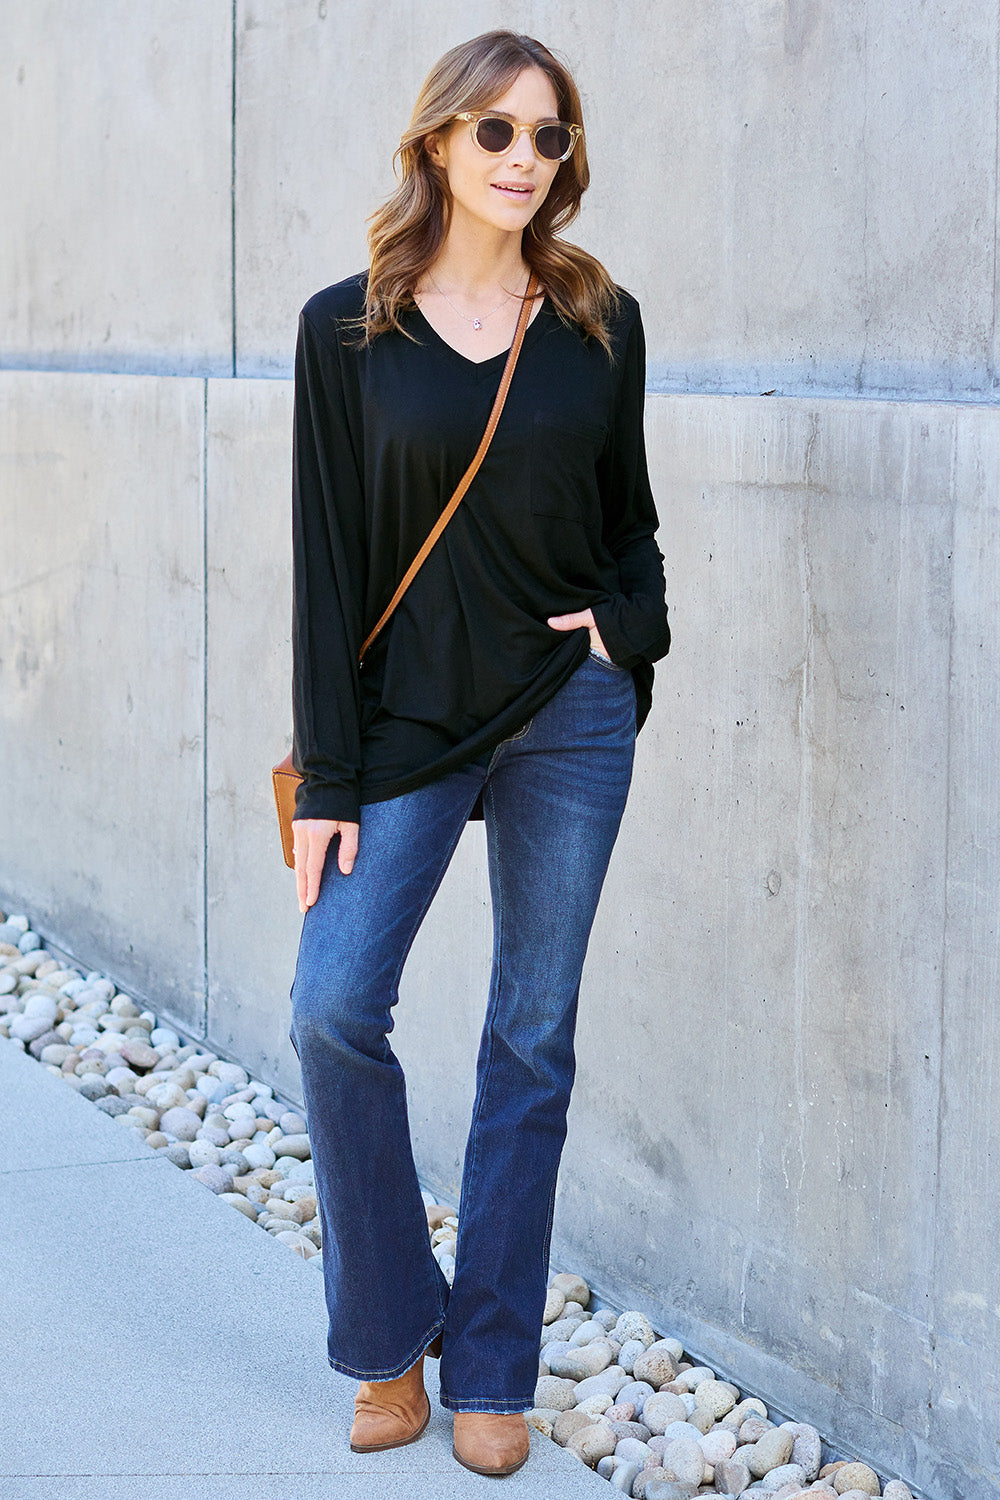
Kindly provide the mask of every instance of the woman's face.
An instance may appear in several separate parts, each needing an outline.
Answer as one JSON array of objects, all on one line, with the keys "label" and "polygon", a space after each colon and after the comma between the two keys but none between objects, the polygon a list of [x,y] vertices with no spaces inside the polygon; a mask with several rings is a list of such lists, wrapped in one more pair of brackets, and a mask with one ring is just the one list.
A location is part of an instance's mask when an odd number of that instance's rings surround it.
[{"label": "woman's face", "polygon": [[[428,138],[427,148],[432,160],[446,171],[453,203],[452,224],[462,218],[505,231],[520,232],[527,225],[547,195],[560,163],[541,159],[535,154],[528,131],[521,130],[506,153],[488,154],[476,145],[468,121],[456,121],[439,136]],[[527,124],[558,119],[558,98],[549,76],[540,68],[530,67],[521,72],[506,92],[491,102],[489,108]]]}]

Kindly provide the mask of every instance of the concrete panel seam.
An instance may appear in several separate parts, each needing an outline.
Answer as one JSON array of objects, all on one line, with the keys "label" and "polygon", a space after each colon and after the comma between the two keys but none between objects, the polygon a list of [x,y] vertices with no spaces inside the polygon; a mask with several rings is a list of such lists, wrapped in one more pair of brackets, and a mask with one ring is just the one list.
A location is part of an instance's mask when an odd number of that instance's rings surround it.
[{"label": "concrete panel seam", "polygon": [[1000,349],[998,343],[997,302],[1000,295],[1000,269],[998,265],[998,238],[1000,234],[1000,4],[997,8],[997,29],[994,59],[994,94],[995,140],[993,187],[994,195],[994,215],[992,261],[993,288],[991,330],[987,373],[990,384],[995,391],[1000,384]]},{"label": "concrete panel seam", "polygon": [[[950,596],[948,631],[947,677],[945,696],[946,729],[944,764],[944,814],[942,923],[938,994],[937,1062],[935,1083],[936,1101],[934,1136],[934,1167],[931,1214],[932,1234],[927,1341],[932,1370],[937,1351],[939,1269],[942,1252],[942,1236],[939,1216],[943,1164],[944,1104],[945,1015],[951,967],[949,944],[952,880],[952,768],[954,737],[954,651],[956,620],[955,591],[956,508],[959,502],[958,485],[959,444],[961,440],[960,423],[956,419],[952,425],[951,443],[949,524]],[[928,1411],[935,1395],[933,1375],[928,1371]]]},{"label": "concrete panel seam", "polygon": [[[995,363],[985,371],[991,388],[983,390],[970,388],[958,395],[941,384],[926,384],[918,389],[896,385],[869,385],[862,389],[849,385],[845,372],[838,371],[837,383],[812,386],[797,382],[767,390],[760,390],[761,379],[751,380],[741,371],[744,383],[740,384],[731,377],[726,382],[714,383],[708,379],[690,380],[651,360],[647,368],[646,396],[705,397],[734,400],[765,398],[777,401],[813,401],[823,403],[848,401],[861,404],[923,405],[969,407],[995,407],[997,403],[996,389],[1000,382],[1000,372]],[[997,232],[1000,236],[1000,194],[998,194]],[[271,378],[263,372],[251,378]],[[1000,280],[996,291],[1000,297]]]},{"label": "concrete panel seam", "polygon": [[207,1037],[209,1020],[208,878],[209,842],[208,815],[208,724],[209,720],[208,557],[208,379],[203,384],[201,469],[202,540],[202,585],[203,595],[202,630],[202,826],[202,1035]]},{"label": "concrete panel seam", "polygon": [[231,0],[231,74],[230,87],[231,91],[230,154],[230,241],[231,305],[231,340],[232,374],[235,379],[237,372],[237,320],[236,297],[236,137],[237,107],[236,99],[237,77],[236,49],[237,45],[237,0]]},{"label": "concrete panel seam", "polygon": [[[720,402],[768,400],[771,404],[796,402],[821,407],[837,403],[874,407],[923,407],[960,410],[999,409],[995,392],[958,396],[933,391],[907,392],[902,390],[788,389],[763,392],[755,386],[731,387],[682,384],[657,375],[653,368],[647,379],[643,393],[647,399],[707,399]],[[233,334],[225,372],[209,368],[175,369],[94,366],[83,364],[57,365],[0,357],[0,374],[100,377],[115,380],[220,380],[292,385],[293,375],[247,369],[238,373],[235,367],[237,358],[235,322],[236,293],[234,272],[232,295]],[[1000,197],[998,193],[997,249],[1000,274]],[[1000,368],[994,368],[993,387],[1000,386]],[[1000,300],[1000,280],[996,291]]]}]

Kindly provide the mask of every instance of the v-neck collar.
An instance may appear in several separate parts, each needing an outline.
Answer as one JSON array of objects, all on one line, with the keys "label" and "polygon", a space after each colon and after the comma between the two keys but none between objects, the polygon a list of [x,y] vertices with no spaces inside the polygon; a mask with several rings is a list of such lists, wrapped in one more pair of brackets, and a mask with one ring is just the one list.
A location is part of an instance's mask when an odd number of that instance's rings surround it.
[{"label": "v-neck collar", "polygon": [[[434,344],[443,352],[471,372],[488,372],[505,363],[510,351],[511,346],[484,360],[474,360],[464,355],[447,341],[433,326],[425,316],[417,304],[413,302],[411,310],[419,319],[422,326],[429,334]],[[522,349],[537,335],[536,331],[551,307],[547,293],[542,296],[541,306],[531,319],[525,331]]]}]

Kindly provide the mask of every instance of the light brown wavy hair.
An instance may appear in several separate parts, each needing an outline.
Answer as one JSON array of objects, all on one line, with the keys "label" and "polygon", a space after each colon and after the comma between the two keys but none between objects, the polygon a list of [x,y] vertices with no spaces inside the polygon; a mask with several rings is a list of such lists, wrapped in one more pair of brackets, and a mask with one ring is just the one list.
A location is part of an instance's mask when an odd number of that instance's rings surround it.
[{"label": "light brown wavy hair", "polygon": [[[368,220],[369,269],[365,313],[355,324],[362,345],[392,328],[404,333],[399,314],[414,304],[414,289],[445,243],[452,203],[445,170],[434,163],[425,148],[428,136],[444,132],[460,111],[488,109],[526,67],[538,67],[551,79],[558,101],[558,119],[583,126],[580,96],[567,67],[536,39],[505,30],[487,32],[447,51],[429,72],[393,160],[400,186]],[[575,324],[612,354],[608,323],[618,304],[618,290],[604,266],[586,251],[557,237],[579,212],[580,200],[590,181],[584,135],[579,136],[572,156],[560,164],[545,199],[523,232],[522,254],[561,318]]]}]

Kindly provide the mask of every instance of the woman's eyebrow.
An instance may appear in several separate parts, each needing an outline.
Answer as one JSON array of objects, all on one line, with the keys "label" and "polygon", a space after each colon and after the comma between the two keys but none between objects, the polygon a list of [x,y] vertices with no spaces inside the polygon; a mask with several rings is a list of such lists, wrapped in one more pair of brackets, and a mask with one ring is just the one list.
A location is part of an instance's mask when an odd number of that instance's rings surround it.
[{"label": "woman's eyebrow", "polygon": [[[556,115],[540,117],[533,121],[523,121],[518,123],[526,124],[560,123],[560,116]],[[489,109],[481,112],[485,114],[493,114],[510,120],[513,122],[517,119],[511,112],[498,109]]]}]

